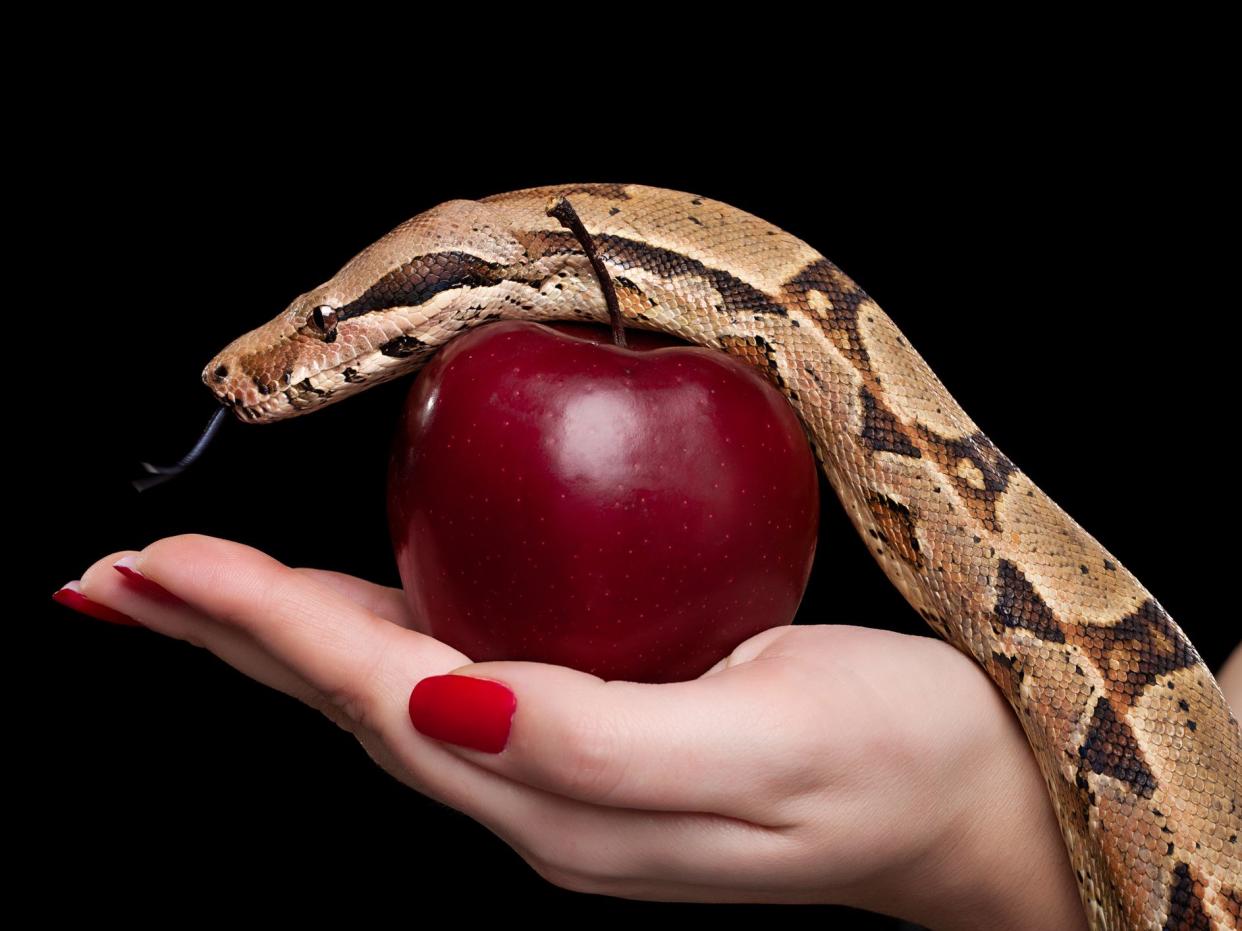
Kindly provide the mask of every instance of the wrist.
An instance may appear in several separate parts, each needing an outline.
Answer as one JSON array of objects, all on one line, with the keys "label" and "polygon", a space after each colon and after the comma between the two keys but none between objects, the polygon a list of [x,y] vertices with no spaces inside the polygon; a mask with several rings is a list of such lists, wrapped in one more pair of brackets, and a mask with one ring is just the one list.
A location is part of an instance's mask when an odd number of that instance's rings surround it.
[{"label": "wrist", "polygon": [[931,891],[918,919],[935,929],[995,929],[999,931],[1038,931],[1045,928],[1086,929],[1086,920],[1066,848],[1037,762],[1014,714],[993,688],[996,713],[984,716],[990,726],[981,729],[978,751],[970,764],[970,778],[964,778],[944,821],[942,835],[925,860],[925,887]]}]

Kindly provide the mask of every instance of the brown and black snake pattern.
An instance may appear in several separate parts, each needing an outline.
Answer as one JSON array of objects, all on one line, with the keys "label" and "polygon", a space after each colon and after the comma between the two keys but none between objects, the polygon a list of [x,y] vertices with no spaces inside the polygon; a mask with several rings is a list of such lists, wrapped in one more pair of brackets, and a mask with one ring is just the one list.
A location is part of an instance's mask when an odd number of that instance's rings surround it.
[{"label": "brown and black snake pattern", "polygon": [[[246,422],[266,422],[311,411],[417,367],[455,334],[498,318],[607,320],[600,288],[578,242],[544,211],[553,195],[569,196],[613,277],[627,326],[658,330],[732,354],[765,372],[798,411],[826,474],[862,537],[895,585],[936,632],[976,659],[1001,689],[1018,715],[1046,779],[1091,926],[1098,929],[1239,929],[1242,896],[1239,837],[1242,832],[1242,734],[1211,675],[1176,623],[1123,565],[1032,483],[974,424],[884,312],[837,267],[798,239],[749,214],[705,197],[634,185],[579,185],[542,188],[444,204],[404,223],[362,252],[323,285],[298,297],[278,318],[234,341],[203,370],[205,383]],[[316,307],[336,311],[330,332],[316,323]]]}]

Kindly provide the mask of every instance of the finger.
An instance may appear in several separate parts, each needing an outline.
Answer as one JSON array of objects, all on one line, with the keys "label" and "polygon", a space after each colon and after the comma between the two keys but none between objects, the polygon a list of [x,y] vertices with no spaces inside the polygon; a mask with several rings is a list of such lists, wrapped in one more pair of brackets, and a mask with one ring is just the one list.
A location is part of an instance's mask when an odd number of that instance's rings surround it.
[{"label": "finger", "polygon": [[381,747],[376,760],[413,787],[440,800],[482,824],[515,849],[538,872],[556,884],[578,891],[673,901],[765,901],[764,890],[781,889],[784,880],[799,867],[800,840],[790,832],[711,813],[644,811],[593,805],[520,783],[464,761],[411,729],[409,739]]},{"label": "finger", "polygon": [[249,677],[302,701],[313,703],[317,697],[310,685],[261,648],[249,636],[219,625],[183,601],[158,597],[127,579],[113,568],[121,558],[136,556],[135,551],[119,551],[97,561],[84,574],[80,586],[91,600],[127,614],[151,630],[208,650]]},{"label": "finger", "polygon": [[664,901],[738,902],[788,901],[788,889],[795,886],[807,864],[799,863],[800,840],[780,830],[712,814],[685,812],[644,812],[593,805],[546,794],[541,798],[531,797],[473,816],[517,850],[536,871],[556,884],[579,892]]},{"label": "finger", "polygon": [[[754,856],[777,864],[788,843],[779,834],[730,818],[675,812],[633,812],[621,808],[599,807],[528,786],[459,759],[441,743],[428,740],[410,727],[406,701],[412,681],[459,666],[465,657],[437,642],[398,628],[372,615],[356,627],[379,626],[395,635],[396,687],[405,693],[392,709],[402,726],[381,719],[384,702],[377,700],[371,728],[360,728],[369,752],[416,788],[441,799],[486,824],[521,850],[531,850],[541,868],[571,877],[574,888],[614,889],[621,895],[658,886],[660,898],[681,899],[673,877],[710,882],[713,876],[753,873]],[[282,654],[267,645],[303,622],[303,612],[287,609],[306,596],[281,595],[279,586],[292,584],[286,573],[303,586],[318,583],[248,548],[218,540],[193,537],[160,541],[138,554],[120,553],[90,569],[92,594],[136,616],[216,645],[242,642],[251,631],[262,660],[274,660]],[[111,566],[116,557],[132,555],[135,567],[185,603],[167,604],[130,589]],[[337,607],[342,614],[369,613],[352,602]],[[379,693],[393,691],[393,684],[372,681],[370,688]],[[324,639],[321,628],[312,625],[308,637]],[[270,594],[257,600],[247,594],[266,590]],[[388,671],[379,668],[376,678],[383,680]]]},{"label": "finger", "polygon": [[442,671],[468,660],[463,654],[427,636],[393,625],[312,576],[290,568],[254,548],[218,538],[191,534],[157,540],[133,557],[133,568],[224,628],[251,638],[258,647],[343,711],[357,726],[387,732],[396,727],[408,732],[408,716],[401,725],[412,678]]},{"label": "finger", "polygon": [[[812,752],[821,716],[805,711],[807,688],[799,673],[772,664],[750,663],[731,667],[695,681],[661,684],[608,681],[565,667],[523,662],[493,662],[468,665],[416,686],[409,703],[414,724],[455,753],[508,778],[567,797],[599,805],[651,810],[715,812],[763,824],[781,824],[780,803],[822,785],[822,774]],[[492,737],[504,734],[505,697],[497,681],[513,693],[508,734],[501,753]],[[485,716],[497,716],[496,730],[488,731]]]},{"label": "finger", "polygon": [[1232,707],[1237,708],[1242,706],[1242,644],[1239,644],[1224,664],[1217,676],[1221,690]]},{"label": "finger", "polygon": [[426,631],[412,612],[402,589],[380,585],[345,573],[328,570],[300,567],[296,571],[331,587],[363,608],[401,627]]}]

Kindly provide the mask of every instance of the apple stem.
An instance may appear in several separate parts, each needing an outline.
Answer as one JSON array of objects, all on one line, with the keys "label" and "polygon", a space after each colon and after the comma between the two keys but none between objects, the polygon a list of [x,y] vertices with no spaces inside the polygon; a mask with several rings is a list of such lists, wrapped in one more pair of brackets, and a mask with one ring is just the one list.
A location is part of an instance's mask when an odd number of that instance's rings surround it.
[{"label": "apple stem", "polygon": [[614,285],[602,259],[598,255],[591,237],[578,215],[565,197],[559,195],[552,198],[546,210],[547,215],[555,218],[575,235],[581,245],[593,268],[604,295],[612,327],[614,345],[623,348],[628,348],[625,332]]}]

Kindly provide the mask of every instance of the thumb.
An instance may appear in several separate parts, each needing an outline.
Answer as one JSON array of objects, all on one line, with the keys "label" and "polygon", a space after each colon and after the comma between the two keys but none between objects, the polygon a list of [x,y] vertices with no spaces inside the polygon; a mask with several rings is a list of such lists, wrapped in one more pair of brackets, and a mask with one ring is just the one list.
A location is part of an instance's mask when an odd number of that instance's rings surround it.
[{"label": "thumb", "polygon": [[788,775],[805,769],[805,739],[813,732],[794,685],[781,679],[777,664],[743,664],[696,680],[661,684],[609,681],[566,667],[529,662],[506,661],[469,664],[447,675],[424,678],[413,688],[408,709],[415,728],[464,758],[516,781],[581,801],[620,807],[676,811],[708,811],[733,814],[750,798],[759,804],[774,791],[789,791]]}]

